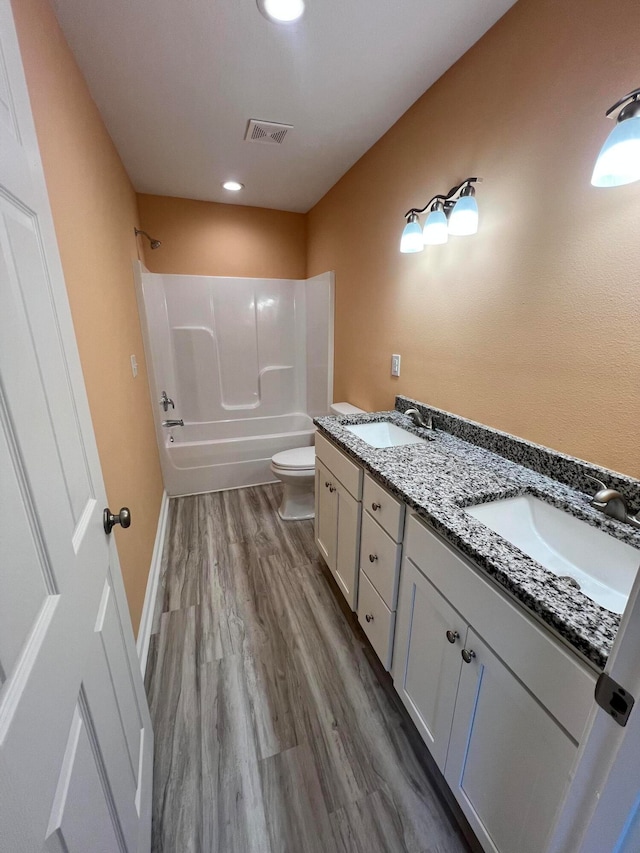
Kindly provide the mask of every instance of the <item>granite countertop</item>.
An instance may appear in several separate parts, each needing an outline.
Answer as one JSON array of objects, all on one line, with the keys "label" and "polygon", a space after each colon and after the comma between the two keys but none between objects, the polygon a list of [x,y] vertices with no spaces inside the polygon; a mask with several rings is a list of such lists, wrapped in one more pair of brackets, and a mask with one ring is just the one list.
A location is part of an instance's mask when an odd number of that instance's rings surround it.
[{"label": "granite countertop", "polygon": [[480,567],[597,668],[604,667],[619,627],[620,617],[595,603],[465,512],[464,506],[530,493],[640,549],[640,532],[605,516],[591,507],[585,494],[565,484],[437,428],[434,441],[381,449],[374,448],[343,427],[348,425],[388,420],[420,436],[426,432],[416,428],[408,417],[397,410],[360,415],[320,417],[314,420],[319,429],[434,528],[442,536]]}]

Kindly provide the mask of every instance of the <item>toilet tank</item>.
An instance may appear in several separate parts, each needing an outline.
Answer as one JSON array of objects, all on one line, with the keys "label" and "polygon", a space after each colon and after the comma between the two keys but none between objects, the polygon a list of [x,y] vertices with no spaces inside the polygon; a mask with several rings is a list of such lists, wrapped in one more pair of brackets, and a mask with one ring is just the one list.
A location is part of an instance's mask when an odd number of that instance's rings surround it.
[{"label": "toilet tank", "polygon": [[331,413],[337,415],[349,415],[366,413],[361,409],[347,402],[339,402],[331,404],[330,409]]}]

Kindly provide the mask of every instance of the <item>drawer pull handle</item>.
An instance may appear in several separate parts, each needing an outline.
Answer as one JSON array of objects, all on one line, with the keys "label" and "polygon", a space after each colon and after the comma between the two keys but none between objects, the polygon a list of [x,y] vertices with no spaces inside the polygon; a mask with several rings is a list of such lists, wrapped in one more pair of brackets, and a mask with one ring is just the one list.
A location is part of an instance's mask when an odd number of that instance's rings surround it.
[{"label": "drawer pull handle", "polygon": [[377,555],[371,554],[369,554],[369,560],[372,564],[373,563],[378,560],[378,559]]},{"label": "drawer pull handle", "polygon": [[461,652],[461,655],[465,663],[471,663],[472,659],[476,657],[476,653],[472,650],[463,649]]},{"label": "drawer pull handle", "polygon": [[447,630],[446,633],[446,637],[449,643],[454,644],[459,637],[459,633],[456,631]]},{"label": "drawer pull handle", "polygon": [[374,620],[374,616],[370,614],[366,614],[365,617],[366,621],[369,623],[373,622]]},{"label": "drawer pull handle", "polygon": [[376,511],[381,508],[381,504],[379,503],[373,502],[371,505],[373,511]]}]

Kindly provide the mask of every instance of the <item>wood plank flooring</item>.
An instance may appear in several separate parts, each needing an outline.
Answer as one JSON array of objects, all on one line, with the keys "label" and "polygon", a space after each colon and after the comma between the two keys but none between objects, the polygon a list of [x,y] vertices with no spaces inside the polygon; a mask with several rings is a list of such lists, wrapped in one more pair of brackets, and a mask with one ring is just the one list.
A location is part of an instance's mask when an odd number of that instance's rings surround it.
[{"label": "wood plank flooring", "polygon": [[162,853],[461,853],[469,849],[431,784],[425,765],[414,746],[415,730],[379,674],[362,631],[341,605],[337,588],[317,557],[312,522],[282,522],[277,514],[282,489],[279,484],[172,500],[158,601],[147,669],[147,687],[155,733],[153,852]]}]

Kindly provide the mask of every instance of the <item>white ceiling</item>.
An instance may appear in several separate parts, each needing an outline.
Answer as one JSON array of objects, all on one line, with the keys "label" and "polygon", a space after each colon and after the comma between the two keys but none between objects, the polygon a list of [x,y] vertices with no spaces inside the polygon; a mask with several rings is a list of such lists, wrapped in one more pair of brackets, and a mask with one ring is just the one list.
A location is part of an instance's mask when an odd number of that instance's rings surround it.
[{"label": "white ceiling", "polygon": [[[306,0],[306,14],[294,25],[275,25],[261,15],[253,0],[54,0],[56,13],[136,190],[143,192],[304,212],[310,209],[423,92],[502,16],[516,0]],[[293,124],[282,147],[244,142],[243,138],[249,118]],[[219,185],[229,177],[246,184],[242,193],[231,194]]]}]

